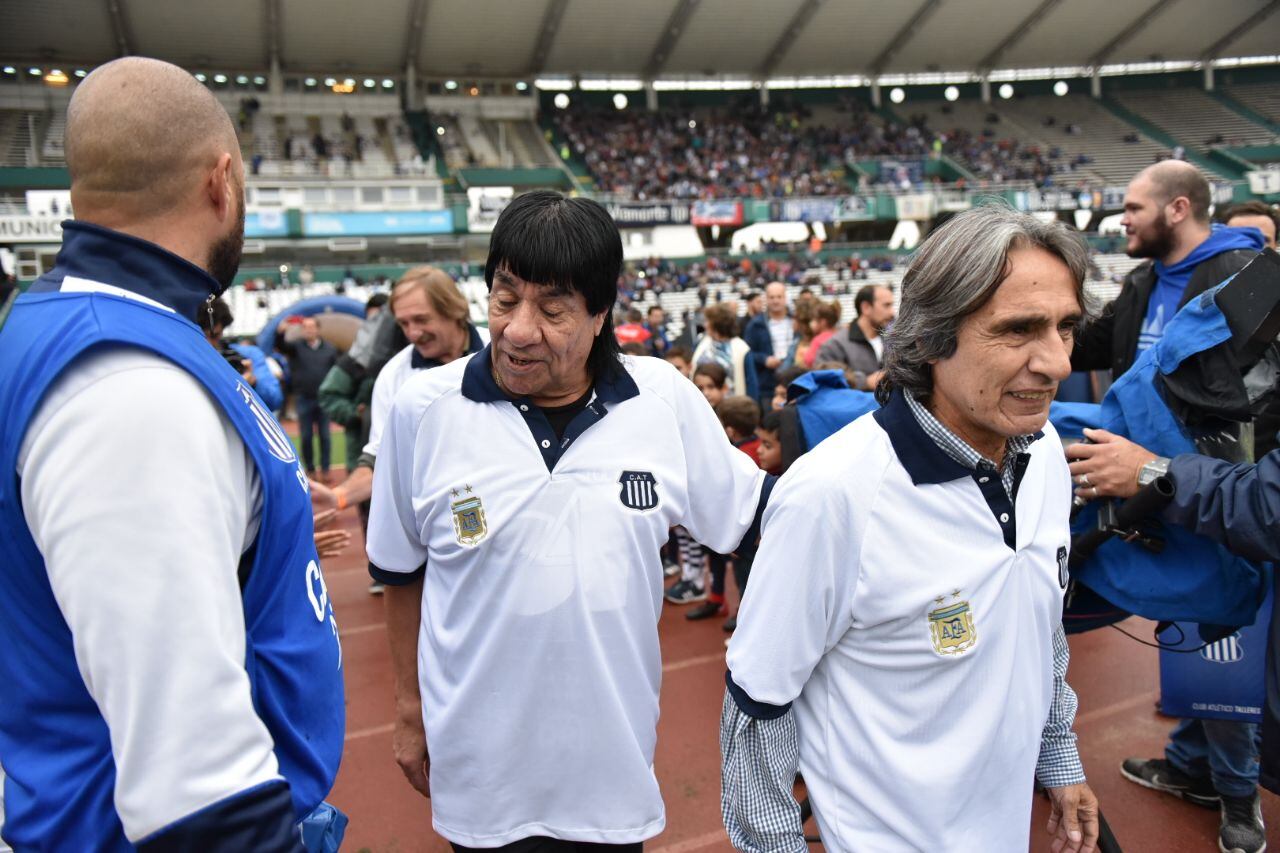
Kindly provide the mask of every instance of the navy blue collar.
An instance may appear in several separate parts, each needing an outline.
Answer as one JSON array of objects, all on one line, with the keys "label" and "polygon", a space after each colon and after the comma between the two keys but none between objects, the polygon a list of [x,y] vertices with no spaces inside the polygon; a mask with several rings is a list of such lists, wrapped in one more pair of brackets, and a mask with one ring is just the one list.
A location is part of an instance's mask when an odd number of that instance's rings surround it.
[{"label": "navy blue collar", "polygon": [[[474,324],[468,323],[468,344],[463,356],[478,352],[484,347],[484,342]],[[432,368],[442,366],[440,360],[424,358],[415,347],[411,351],[411,368],[415,370]]]},{"label": "navy blue collar", "polygon": [[193,322],[208,299],[223,289],[208,272],[155,244],[136,237],[83,221],[69,220],[62,223],[63,241],[54,268],[32,284],[32,292],[57,292],[66,276],[78,277],[107,284],[133,292],[173,309],[179,315]]},{"label": "navy blue collar", "polygon": [[923,429],[911,411],[901,390],[895,388],[888,403],[872,414],[888,435],[896,455],[915,485],[944,483],[971,477],[973,472],[948,455]]},{"label": "navy blue collar", "polygon": [[[505,394],[494,379],[491,364],[491,345],[486,345],[470,361],[465,367],[461,390],[465,398],[478,402],[530,402],[524,398],[512,398]],[[607,404],[620,402],[638,395],[638,386],[628,372],[620,364],[612,377],[595,377],[594,386],[596,400]]]},{"label": "navy blue collar", "polygon": [[[944,483],[973,476],[975,471],[966,467],[947,454],[924,429],[911,411],[903,393],[900,389],[894,389],[887,404],[874,412],[873,416],[888,435],[895,452],[915,485]],[[1034,441],[1040,439],[1044,435],[1042,430],[1033,436]]]}]

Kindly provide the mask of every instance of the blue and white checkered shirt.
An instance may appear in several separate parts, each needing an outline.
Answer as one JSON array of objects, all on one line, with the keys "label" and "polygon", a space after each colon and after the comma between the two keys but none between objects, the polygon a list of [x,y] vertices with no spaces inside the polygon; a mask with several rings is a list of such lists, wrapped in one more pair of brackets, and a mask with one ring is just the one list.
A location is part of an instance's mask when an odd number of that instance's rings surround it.
[{"label": "blue and white checkered shirt", "polygon": [[[734,848],[752,853],[800,853],[809,849],[804,840],[799,807],[791,793],[799,766],[799,747],[793,710],[773,719],[754,718],[742,712],[730,693],[725,693],[720,732],[722,755],[722,818]],[[1045,787],[1061,787],[1086,781],[1072,728],[1078,704],[1076,695],[1065,679],[1070,651],[1060,622],[1053,635],[1053,700],[1043,732],[1035,775]],[[919,425],[946,454],[968,469],[997,468],[995,462],[981,455],[936,419],[924,406],[906,393],[905,398]],[[1016,458],[1030,447],[1035,438],[1029,435],[1009,438],[999,472],[1010,501],[1015,501]]]}]

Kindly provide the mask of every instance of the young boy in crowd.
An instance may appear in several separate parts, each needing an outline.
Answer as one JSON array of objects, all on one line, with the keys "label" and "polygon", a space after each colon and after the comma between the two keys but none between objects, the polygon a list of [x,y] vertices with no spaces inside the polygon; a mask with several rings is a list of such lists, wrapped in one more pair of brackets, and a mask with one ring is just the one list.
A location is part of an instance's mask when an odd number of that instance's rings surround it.
[{"label": "young boy in crowd", "polygon": [[691,370],[692,366],[691,361],[692,354],[686,347],[676,345],[669,348],[664,359],[672,364],[687,378],[691,378]]},{"label": "young boy in crowd", "polygon": [[[755,550],[754,545],[749,548],[744,547],[732,555],[709,552],[711,578],[710,591],[704,603],[685,614],[688,620],[698,620],[727,615],[728,611],[724,594],[727,562],[732,558],[735,581],[738,586],[740,596],[744,593]],[[716,407],[716,412],[730,442],[737,448],[751,457],[756,464],[760,464],[757,452],[760,444],[756,432],[760,419],[760,408],[754,400],[745,396],[731,396],[723,399]],[[724,630],[732,632],[736,626],[736,616],[725,621]]]},{"label": "young boy in crowd", "polygon": [[786,404],[789,385],[809,370],[800,366],[791,366],[777,372],[777,382],[771,404],[771,410],[776,411],[782,409]]},{"label": "young boy in crowd", "polygon": [[779,412],[775,410],[764,414],[755,432],[756,437],[759,441],[758,454],[758,463],[760,468],[770,474],[781,475],[782,471],[782,448],[780,437],[781,416]]}]

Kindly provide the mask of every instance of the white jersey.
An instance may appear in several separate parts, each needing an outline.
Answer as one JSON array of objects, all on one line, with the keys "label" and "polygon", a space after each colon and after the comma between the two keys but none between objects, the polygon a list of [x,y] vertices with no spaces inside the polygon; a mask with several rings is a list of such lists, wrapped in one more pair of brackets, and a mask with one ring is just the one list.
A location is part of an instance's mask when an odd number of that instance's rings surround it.
[{"label": "white jersey", "polygon": [[673,525],[682,524],[699,540],[724,553],[736,547],[755,516],[764,474],[729,444],[715,415],[695,386],[668,364],[655,358],[625,358],[625,373],[614,382],[596,382],[594,398],[559,440],[537,407],[503,397],[490,374],[488,348],[472,358],[414,375],[403,385],[383,434],[368,532],[368,558],[390,583],[426,565],[418,659],[424,719],[430,753],[433,824],[446,839],[466,846],[495,847],[533,835],[596,843],[629,844],[656,836],[665,826],[664,810],[653,768],[661,663],[656,625],[663,605],[659,549]]},{"label": "white jersey", "polygon": [[[406,381],[419,368],[414,365],[414,345],[408,345],[389,359],[377,376],[372,393],[370,409],[370,426],[368,440],[363,449],[364,453],[374,457],[378,454],[382,431],[396,394]],[[487,344],[489,340],[488,328],[472,327],[475,331],[478,341],[482,344]],[[431,363],[422,367],[428,368],[437,366]]]},{"label": "white jersey", "polygon": [[[1053,426],[1031,445],[1012,514],[995,513],[981,490],[1002,488],[983,472],[933,473],[951,464],[899,399],[873,416],[863,416],[802,457],[778,483],[765,514],[764,533],[727,658],[734,682],[753,700],[775,706],[794,702],[801,766],[826,846],[833,850],[1027,850],[1035,768],[1053,696],[1053,638],[1061,618],[1071,479]],[[882,424],[895,414],[916,433],[903,441]]]}]

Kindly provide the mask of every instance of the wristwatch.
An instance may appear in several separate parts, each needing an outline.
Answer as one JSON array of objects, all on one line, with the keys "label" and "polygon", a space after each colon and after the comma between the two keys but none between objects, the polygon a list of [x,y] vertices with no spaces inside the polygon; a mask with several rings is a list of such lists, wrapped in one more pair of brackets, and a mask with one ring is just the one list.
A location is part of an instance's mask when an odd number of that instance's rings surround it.
[{"label": "wristwatch", "polygon": [[1158,457],[1155,459],[1146,463],[1140,468],[1137,479],[1137,483],[1140,488],[1149,485],[1157,479],[1167,474],[1171,461],[1169,457]]}]

